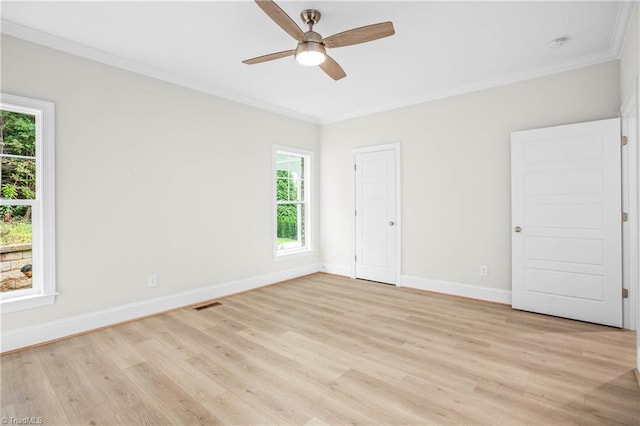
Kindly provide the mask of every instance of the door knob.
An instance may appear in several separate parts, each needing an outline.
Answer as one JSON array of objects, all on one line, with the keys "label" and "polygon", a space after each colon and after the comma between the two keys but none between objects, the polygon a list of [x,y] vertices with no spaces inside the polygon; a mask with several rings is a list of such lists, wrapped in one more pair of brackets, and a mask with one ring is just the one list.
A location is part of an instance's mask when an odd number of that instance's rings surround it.
[{"label": "door knob", "polygon": [[389,221],[389,226],[394,226],[395,225],[394,221]]},{"label": "door knob", "polygon": [[520,226],[516,226],[515,228],[514,226],[514,232],[519,233],[523,230],[522,229]]}]

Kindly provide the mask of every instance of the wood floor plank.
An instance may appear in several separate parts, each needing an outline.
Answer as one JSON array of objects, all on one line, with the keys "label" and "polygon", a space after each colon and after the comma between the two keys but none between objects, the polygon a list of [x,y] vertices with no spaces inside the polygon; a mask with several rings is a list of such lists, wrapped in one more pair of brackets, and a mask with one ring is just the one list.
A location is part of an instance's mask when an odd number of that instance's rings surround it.
[{"label": "wood floor plank", "polygon": [[[26,352],[24,357],[2,360],[2,369],[14,370],[16,374],[2,376],[1,398],[2,402],[2,416],[6,417],[21,418],[30,417],[43,418],[47,417],[51,422],[62,424],[67,423],[68,420],[43,368],[36,352]],[[7,405],[7,410],[3,409]]]},{"label": "wood floor plank", "polygon": [[316,274],[221,299],[221,305],[197,311],[186,308],[1,357],[1,414],[7,418],[42,417],[45,424],[303,424],[314,425],[335,424],[640,425],[640,391],[634,375],[636,340],[634,332],[514,310],[504,305],[396,287],[325,274]]},{"label": "wood floor plank", "polygon": [[267,423],[266,417],[257,411],[247,402],[230,392],[226,392],[211,399],[208,399],[202,402],[202,405],[219,418],[223,424],[236,425],[243,425],[262,424]]},{"label": "wood floor plank", "polygon": [[[204,407],[181,388],[161,369],[152,363],[145,362],[126,368],[125,372],[142,397],[152,404],[156,412],[169,420],[161,423],[199,425],[221,424],[223,422]],[[119,421],[117,424],[126,424]],[[136,423],[131,421],[128,423]]]},{"label": "wood floor plank", "polygon": [[[138,388],[131,386],[125,369],[121,369],[109,356],[108,353],[97,350],[76,340],[64,348],[69,350],[70,358],[74,360],[75,369],[79,370],[86,379],[85,387],[87,391],[102,401],[101,408],[102,410],[94,421],[98,423],[123,424],[129,423],[138,424],[167,422],[167,419],[154,406],[149,404],[147,399],[142,398]],[[94,334],[102,334],[105,329]]]},{"label": "wood floor plank", "polygon": [[[92,377],[86,373],[86,369],[81,367],[82,357],[74,352],[78,344],[78,340],[71,339],[64,341],[60,341],[37,349],[37,353],[46,375],[50,382],[62,409],[64,413],[55,413],[59,415],[64,415],[73,423],[75,419],[83,419],[83,422],[96,424],[104,422],[112,423],[118,419],[123,422],[129,416],[123,411],[119,412],[112,410],[109,400],[104,401],[104,388],[93,382]],[[49,422],[51,414],[47,412],[43,417],[45,422]]]},{"label": "wood floor plank", "polygon": [[[228,361],[221,363],[217,357],[213,358],[207,353],[187,360],[197,367],[205,374],[215,380],[219,380],[226,385],[232,395],[244,401],[263,418],[262,424],[303,424],[313,416],[288,402],[290,394],[285,383],[275,383],[272,379],[266,378],[257,367],[240,360]],[[226,371],[231,365],[235,367],[232,371]]]},{"label": "wood floor plank", "polygon": [[103,352],[122,369],[132,366],[145,361],[145,355],[137,351],[135,348],[138,344],[133,344],[120,333],[116,330],[112,328],[107,328],[95,333],[88,334],[88,340]]},{"label": "wood floor plank", "polygon": [[198,401],[206,401],[218,397],[226,392],[226,388],[218,383],[201,376],[200,371],[194,368],[181,357],[176,358],[174,352],[168,348],[165,344],[155,339],[151,339],[139,344],[139,350],[145,353],[148,361],[159,367],[164,373],[186,393]]},{"label": "wood floor plank", "polygon": [[[327,398],[324,392],[324,386],[327,381],[307,374],[299,360],[294,360],[284,357],[277,352],[270,351],[266,346],[256,344],[249,339],[245,339],[239,334],[233,335],[229,334],[225,336],[226,342],[238,350],[243,350],[260,371],[255,375],[266,382],[287,383],[287,388],[284,392],[288,402],[310,414],[324,419],[333,423],[340,423],[344,417],[336,417],[334,413],[349,413],[349,419],[358,419],[369,424],[372,420],[364,415],[355,412],[341,400]],[[215,330],[220,334],[220,330]]]}]

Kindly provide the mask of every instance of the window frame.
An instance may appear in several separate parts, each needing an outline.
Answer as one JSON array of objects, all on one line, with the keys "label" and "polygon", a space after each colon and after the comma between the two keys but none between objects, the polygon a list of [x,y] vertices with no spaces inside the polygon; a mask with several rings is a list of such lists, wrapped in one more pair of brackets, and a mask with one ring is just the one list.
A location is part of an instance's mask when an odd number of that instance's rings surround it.
[{"label": "window frame", "polygon": [[0,200],[1,205],[32,205],[32,262],[34,273],[31,288],[0,293],[0,309],[2,313],[13,312],[36,307],[54,304],[56,295],[55,248],[55,105],[51,102],[3,93],[0,93],[0,109],[20,113],[34,115],[36,126],[36,194],[34,200]]},{"label": "window frame", "polygon": [[[272,159],[272,196],[273,204],[272,208],[273,222],[273,229],[272,233],[273,245],[273,254],[275,261],[302,255],[309,254],[314,250],[313,241],[313,210],[312,206],[313,194],[313,175],[314,171],[313,156],[313,152],[293,147],[278,145],[274,145]],[[277,158],[279,154],[290,155],[301,157],[304,163],[304,175],[303,179],[304,191],[304,198],[302,204],[304,208],[304,229],[305,241],[303,246],[289,249],[279,249],[277,240],[278,222],[278,211],[277,186],[278,178],[277,173],[278,167]]]}]

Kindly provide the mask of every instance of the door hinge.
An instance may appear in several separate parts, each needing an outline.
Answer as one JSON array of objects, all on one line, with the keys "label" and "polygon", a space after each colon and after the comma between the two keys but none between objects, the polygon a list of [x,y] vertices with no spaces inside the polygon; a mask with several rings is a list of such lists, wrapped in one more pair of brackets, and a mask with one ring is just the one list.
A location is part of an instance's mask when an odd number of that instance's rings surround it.
[{"label": "door hinge", "polygon": [[627,222],[628,220],[628,213],[626,212],[622,212],[622,222]]},{"label": "door hinge", "polygon": [[355,163],[354,165],[354,171],[358,170],[357,169],[357,165]]},{"label": "door hinge", "polygon": [[354,259],[356,263],[357,261],[357,255],[354,255]]},{"label": "door hinge", "polygon": [[621,139],[621,144],[622,146],[626,146],[628,143],[628,137],[626,136],[622,136]]},{"label": "door hinge", "polygon": [[357,210],[358,209],[354,210],[354,216],[357,216]]},{"label": "door hinge", "polygon": [[628,289],[624,288],[622,290],[622,298],[625,299],[629,298],[629,294]]}]

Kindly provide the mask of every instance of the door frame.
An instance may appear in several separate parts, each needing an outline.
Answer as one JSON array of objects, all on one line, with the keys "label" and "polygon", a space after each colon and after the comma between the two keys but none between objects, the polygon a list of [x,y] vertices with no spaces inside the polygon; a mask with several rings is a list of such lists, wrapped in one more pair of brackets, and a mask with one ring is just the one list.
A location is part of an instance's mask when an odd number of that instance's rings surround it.
[{"label": "door frame", "polygon": [[355,148],[351,152],[351,166],[352,172],[351,195],[351,226],[352,232],[350,277],[356,279],[356,219],[355,215],[356,203],[356,175],[355,171],[356,157],[359,154],[393,150],[395,154],[395,203],[396,251],[395,255],[396,257],[395,286],[401,286],[401,281],[402,261],[401,257],[402,251],[402,225],[401,202],[401,143],[394,143]]},{"label": "door frame", "polygon": [[630,297],[623,300],[623,325],[624,329],[640,330],[640,287],[638,281],[640,277],[640,239],[638,235],[640,230],[639,207],[640,198],[639,165],[640,159],[638,149],[638,99],[637,90],[639,80],[635,79],[630,91],[626,96],[620,109],[621,127],[621,134],[629,139],[626,146],[621,147],[622,174],[623,205],[629,217],[628,222],[624,222],[622,228],[623,236],[623,288],[628,288]]}]

